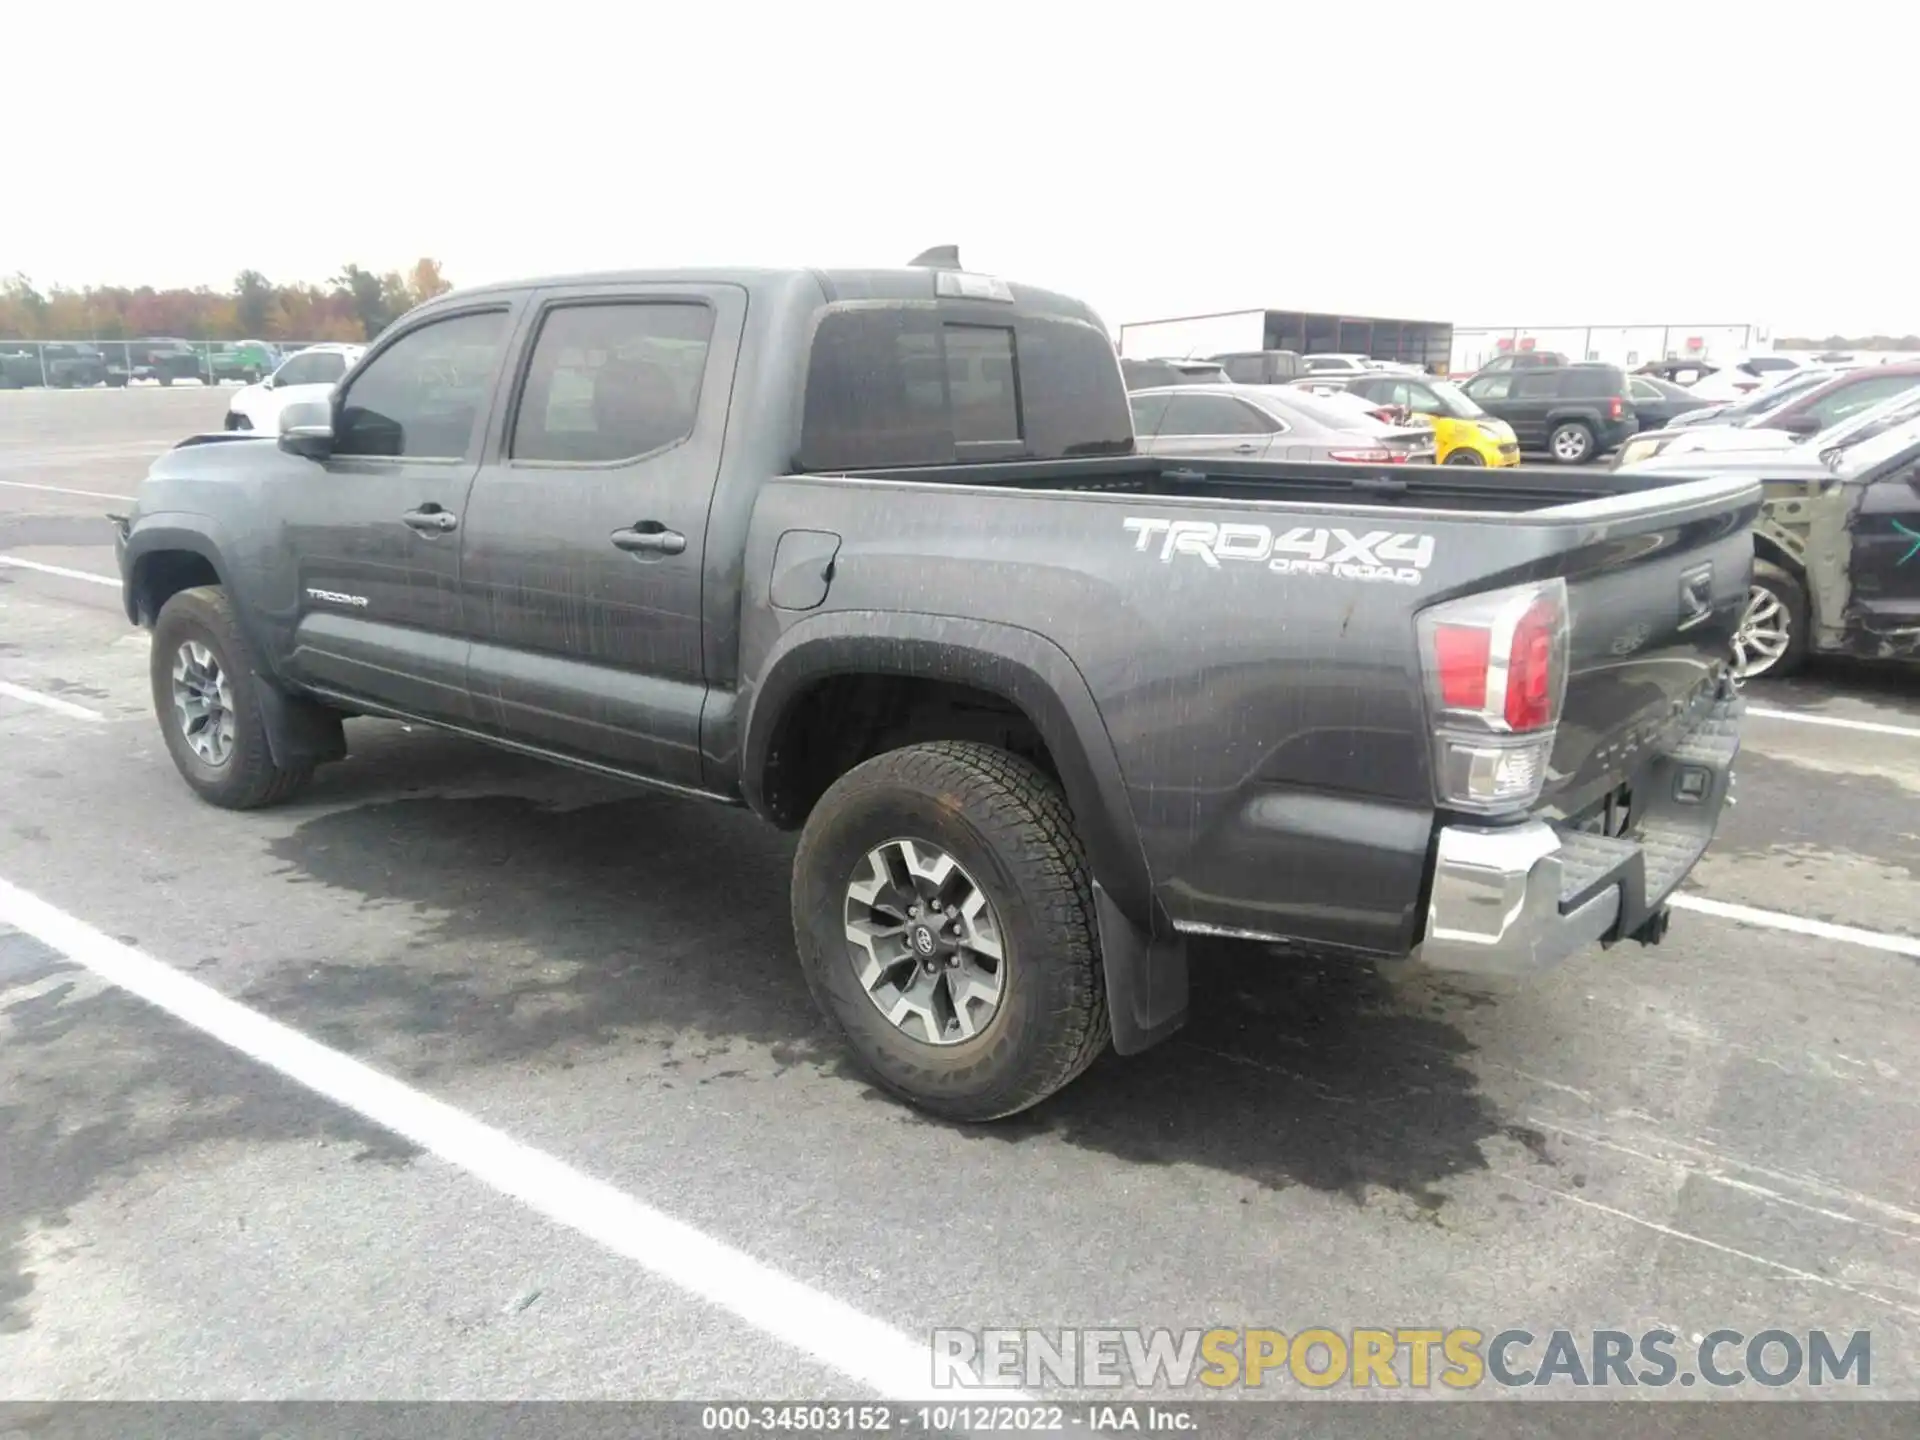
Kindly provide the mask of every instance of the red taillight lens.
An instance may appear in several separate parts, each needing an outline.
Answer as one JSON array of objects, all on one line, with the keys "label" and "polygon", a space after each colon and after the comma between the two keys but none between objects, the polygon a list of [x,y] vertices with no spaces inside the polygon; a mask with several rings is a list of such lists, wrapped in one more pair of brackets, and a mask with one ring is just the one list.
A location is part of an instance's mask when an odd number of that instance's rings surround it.
[{"label": "red taillight lens", "polygon": [[1429,718],[1433,733],[1435,797],[1442,806],[1488,814],[1504,813],[1533,804],[1543,791],[1568,681],[1569,615],[1565,582],[1557,579],[1444,602],[1421,611],[1417,620]]},{"label": "red taillight lens", "polygon": [[1610,399],[1609,412],[1609,418],[1617,420],[1622,418],[1624,413],[1624,402],[1621,397],[1615,396]]},{"label": "red taillight lens", "polygon": [[1559,606],[1544,598],[1535,602],[1515,626],[1508,666],[1504,713],[1508,728],[1517,732],[1537,729],[1553,722],[1554,641],[1560,622]]},{"label": "red taillight lens", "polygon": [[1491,633],[1484,628],[1443,624],[1434,628],[1432,643],[1441,703],[1449,709],[1478,710],[1485,706],[1487,680],[1491,651]]},{"label": "red taillight lens", "polygon": [[1328,458],[1334,461],[1346,463],[1404,463],[1407,458],[1406,454],[1381,448],[1369,448],[1367,449],[1354,449],[1332,450],[1328,451]]}]

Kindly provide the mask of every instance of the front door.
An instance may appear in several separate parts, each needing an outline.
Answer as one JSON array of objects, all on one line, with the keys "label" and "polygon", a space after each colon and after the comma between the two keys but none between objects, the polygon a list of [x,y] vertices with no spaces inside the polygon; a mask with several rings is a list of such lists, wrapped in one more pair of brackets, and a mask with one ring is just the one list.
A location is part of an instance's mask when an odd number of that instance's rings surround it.
[{"label": "front door", "polygon": [[702,610],[708,512],[722,456],[731,387],[745,314],[745,291],[731,285],[661,285],[557,288],[537,295],[529,358],[488,449],[463,524],[462,585],[473,644],[468,674],[482,727],[631,774],[690,788],[703,785],[699,729],[706,696]]},{"label": "front door", "polygon": [[334,451],[297,495],[289,493],[283,537],[287,562],[297,574],[296,628],[289,668],[300,682],[376,706],[449,723],[472,723],[465,677],[467,643],[459,585],[462,516],[512,319],[512,306],[505,302],[427,319],[386,339],[346,384],[334,409]]},{"label": "front door", "polygon": [[1874,631],[1920,626],[1920,461],[1908,461],[1868,483],[1854,522],[1851,561],[1852,606]]}]

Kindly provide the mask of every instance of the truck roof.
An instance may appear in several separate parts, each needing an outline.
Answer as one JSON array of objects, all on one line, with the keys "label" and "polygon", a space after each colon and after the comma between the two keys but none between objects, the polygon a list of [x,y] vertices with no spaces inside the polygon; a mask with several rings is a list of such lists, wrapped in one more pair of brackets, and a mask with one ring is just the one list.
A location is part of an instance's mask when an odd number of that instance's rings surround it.
[{"label": "truck roof", "polygon": [[[964,269],[904,266],[867,268],[735,267],[656,268],[591,272],[514,279],[458,289],[427,302],[422,308],[439,308],[484,295],[537,289],[588,286],[643,286],[653,284],[729,284],[757,293],[785,287],[801,277],[810,277],[822,288],[828,301],[863,299],[919,300],[936,298],[936,274],[981,275]],[[1057,314],[1071,315],[1104,326],[1088,304],[1067,294],[1019,282],[1005,282],[1021,302]]]}]

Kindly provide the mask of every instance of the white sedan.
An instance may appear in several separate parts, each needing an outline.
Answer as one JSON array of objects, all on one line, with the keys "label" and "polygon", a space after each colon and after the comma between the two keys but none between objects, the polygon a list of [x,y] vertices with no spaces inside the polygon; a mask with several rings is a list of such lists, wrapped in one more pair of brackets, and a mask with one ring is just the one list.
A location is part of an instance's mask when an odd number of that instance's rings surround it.
[{"label": "white sedan", "polygon": [[226,430],[279,432],[282,410],[293,403],[325,401],[338,382],[364,354],[365,345],[329,344],[313,345],[293,353],[267,378],[234,393],[225,421]]}]

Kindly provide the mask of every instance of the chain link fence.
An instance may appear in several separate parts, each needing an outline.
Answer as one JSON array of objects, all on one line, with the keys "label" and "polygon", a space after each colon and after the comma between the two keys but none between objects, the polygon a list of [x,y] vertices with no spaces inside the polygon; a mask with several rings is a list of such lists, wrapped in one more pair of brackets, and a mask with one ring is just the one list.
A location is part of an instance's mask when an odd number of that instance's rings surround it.
[{"label": "chain link fence", "polygon": [[290,355],[318,341],[240,341],[114,340],[32,341],[0,338],[0,390],[28,388],[86,388],[98,386],[253,383],[274,371]]}]

